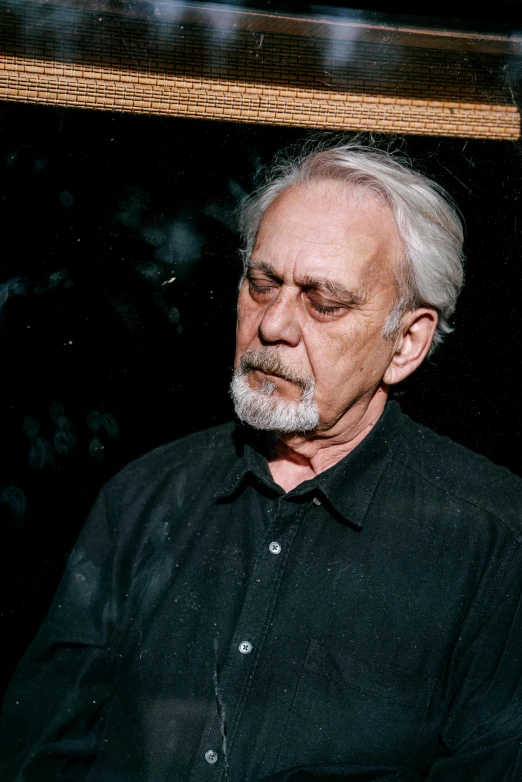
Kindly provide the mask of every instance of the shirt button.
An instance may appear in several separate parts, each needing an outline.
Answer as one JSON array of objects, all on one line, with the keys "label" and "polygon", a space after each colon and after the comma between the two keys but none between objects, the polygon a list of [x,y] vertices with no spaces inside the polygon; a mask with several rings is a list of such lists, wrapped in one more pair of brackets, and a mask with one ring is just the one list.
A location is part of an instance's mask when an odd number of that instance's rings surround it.
[{"label": "shirt button", "polygon": [[317,497],[313,497],[312,501],[314,505],[319,506],[321,505],[321,500]]},{"label": "shirt button", "polygon": [[245,655],[250,653],[251,652],[253,647],[251,643],[247,641],[244,641],[240,643],[239,647],[239,651],[243,654]]},{"label": "shirt button", "polygon": [[269,551],[274,554],[279,554],[281,551],[281,546],[278,541],[274,541],[269,544]]},{"label": "shirt button", "polygon": [[213,764],[217,762],[218,758],[218,757],[217,753],[213,750],[208,750],[205,754],[205,759],[209,764]]}]

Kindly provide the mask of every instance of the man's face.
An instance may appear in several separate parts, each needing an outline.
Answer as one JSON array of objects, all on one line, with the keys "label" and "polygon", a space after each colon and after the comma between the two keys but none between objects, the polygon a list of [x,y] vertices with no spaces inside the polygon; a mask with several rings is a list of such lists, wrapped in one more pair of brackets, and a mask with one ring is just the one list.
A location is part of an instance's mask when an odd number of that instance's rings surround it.
[{"label": "man's face", "polygon": [[[396,298],[393,271],[401,252],[400,240],[391,212],[373,196],[349,190],[340,183],[328,181],[288,188],[273,203],[265,214],[239,295],[235,368],[243,368],[245,381],[260,400],[270,394],[273,402],[295,404],[302,400],[304,385],[308,379],[313,384],[319,431],[326,431],[335,426],[352,407],[367,403],[379,386],[394,353],[393,341],[383,337],[385,322]],[[256,355],[270,359],[263,370],[254,368],[257,362]]]}]

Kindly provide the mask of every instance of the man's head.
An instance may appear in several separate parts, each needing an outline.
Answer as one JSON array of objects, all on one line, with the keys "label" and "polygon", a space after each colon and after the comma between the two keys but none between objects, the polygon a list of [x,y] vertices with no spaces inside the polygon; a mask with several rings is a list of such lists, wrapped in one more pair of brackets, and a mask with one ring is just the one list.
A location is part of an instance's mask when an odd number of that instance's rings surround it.
[{"label": "man's head", "polygon": [[462,282],[462,226],[454,209],[436,185],[383,152],[348,145],[316,151],[277,167],[265,186],[249,198],[242,210],[241,225],[245,243],[245,274],[239,293],[236,362],[232,393],[239,418],[259,428],[289,433],[333,431],[350,411],[366,410],[371,400],[411,373],[450,329],[449,322]]}]

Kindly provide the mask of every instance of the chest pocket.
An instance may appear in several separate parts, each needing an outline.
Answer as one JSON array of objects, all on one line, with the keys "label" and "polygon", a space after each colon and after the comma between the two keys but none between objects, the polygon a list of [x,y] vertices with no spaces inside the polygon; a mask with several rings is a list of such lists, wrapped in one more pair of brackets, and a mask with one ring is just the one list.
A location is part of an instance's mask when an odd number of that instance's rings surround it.
[{"label": "chest pocket", "polygon": [[419,738],[434,682],[420,672],[408,668],[406,662],[401,669],[378,663],[370,663],[346,652],[346,645],[336,640],[319,641],[311,639],[287,723],[277,765],[278,770],[297,766],[326,763],[380,763],[384,766],[401,767],[415,765],[415,755],[422,762],[423,749]]}]

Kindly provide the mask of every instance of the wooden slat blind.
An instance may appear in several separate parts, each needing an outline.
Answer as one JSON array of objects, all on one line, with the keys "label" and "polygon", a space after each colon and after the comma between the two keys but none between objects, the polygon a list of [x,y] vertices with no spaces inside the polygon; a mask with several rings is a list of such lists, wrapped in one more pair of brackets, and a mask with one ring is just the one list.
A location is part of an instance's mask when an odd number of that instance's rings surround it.
[{"label": "wooden slat blind", "polygon": [[497,36],[462,35],[320,20],[308,20],[214,7],[195,7],[176,3],[144,2],[132,5],[59,0],[20,2],[0,1],[1,50],[0,55],[0,97],[7,100],[143,113],[346,130],[366,130],[480,138],[515,139],[521,134],[516,85],[520,82],[522,42]]}]

